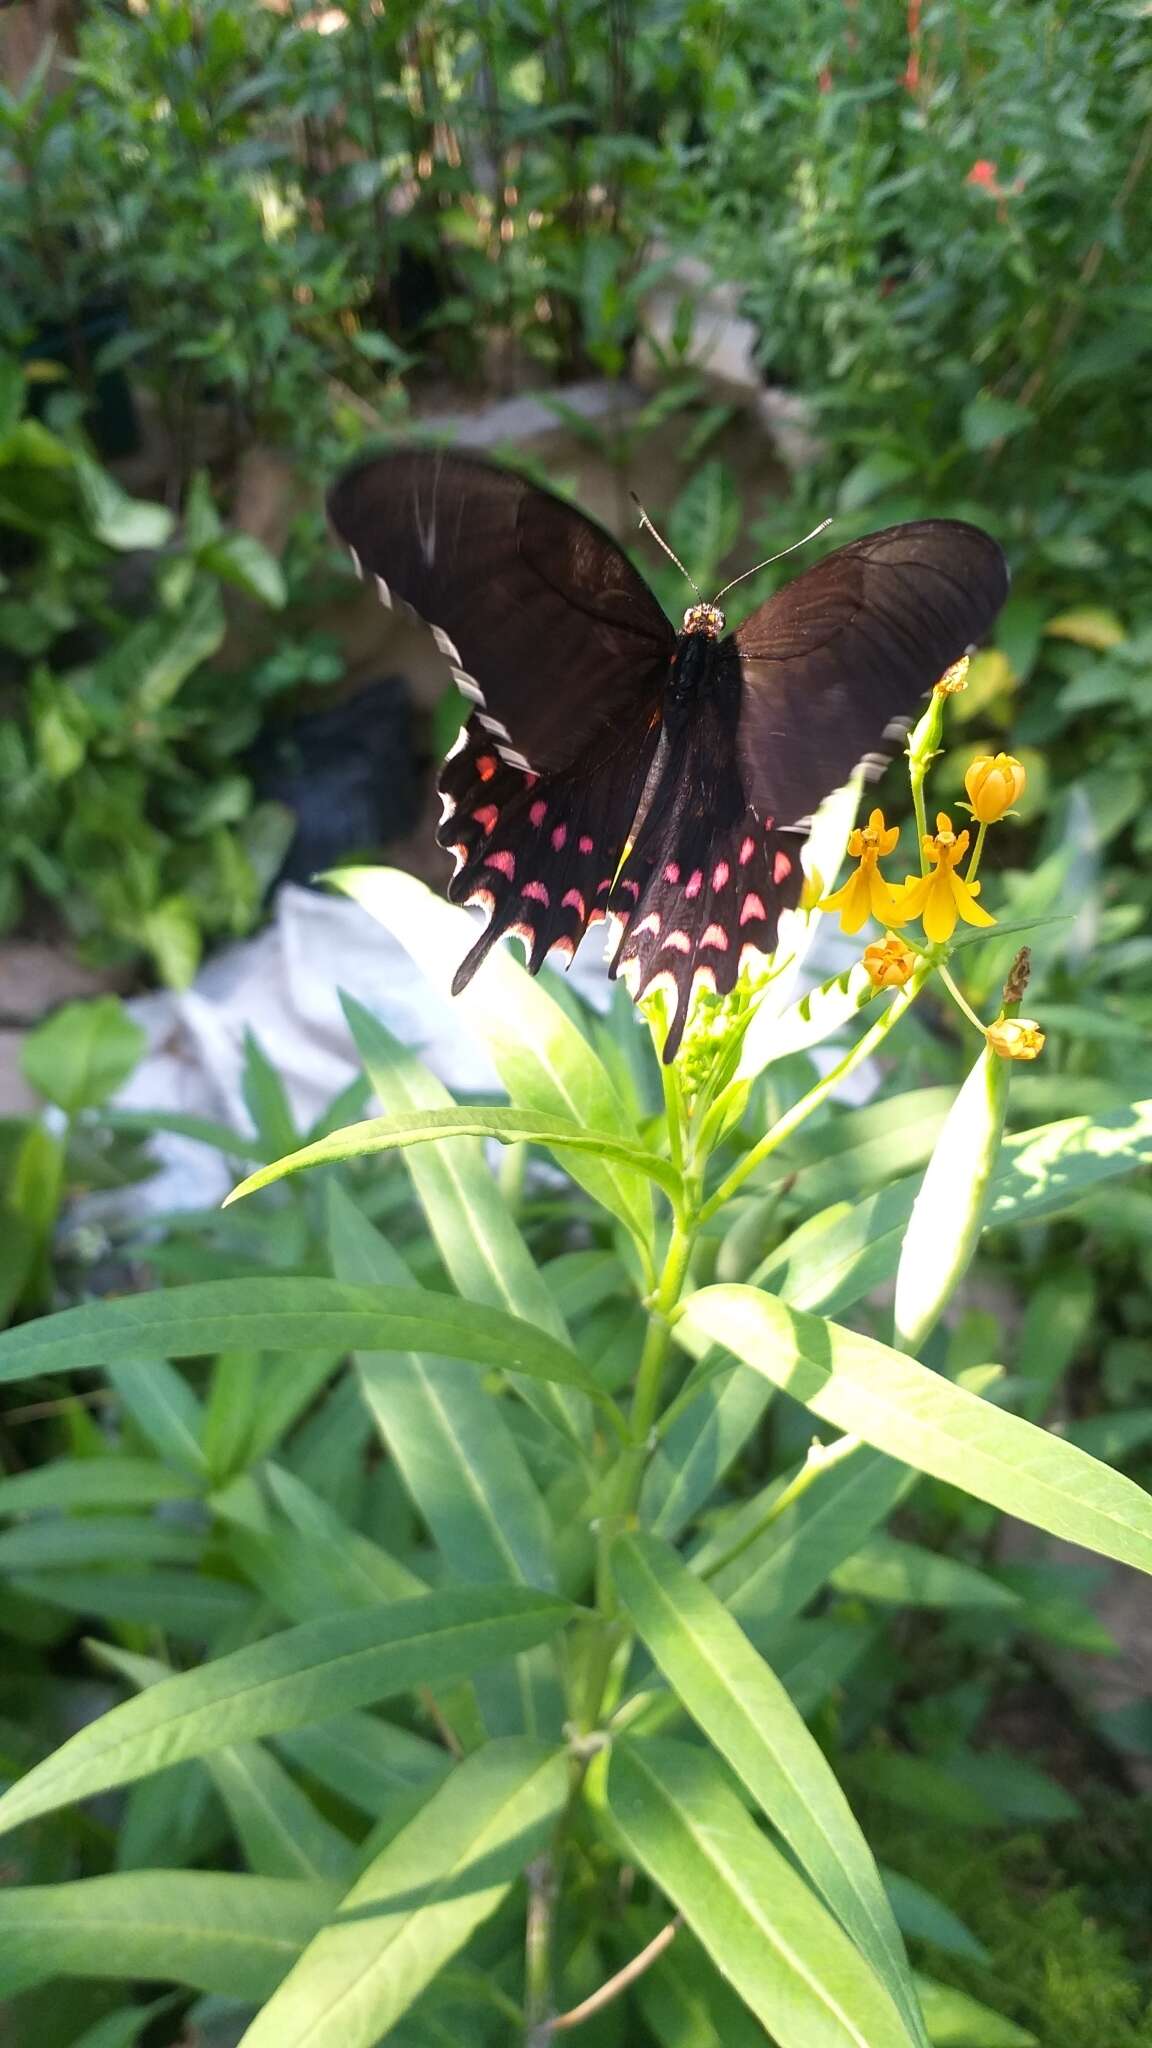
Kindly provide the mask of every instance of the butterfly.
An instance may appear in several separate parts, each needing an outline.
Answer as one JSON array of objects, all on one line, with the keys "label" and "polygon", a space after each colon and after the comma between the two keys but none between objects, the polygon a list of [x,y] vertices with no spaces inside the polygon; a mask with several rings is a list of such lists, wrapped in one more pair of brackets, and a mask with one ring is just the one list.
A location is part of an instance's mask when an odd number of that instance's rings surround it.
[{"label": "butterfly", "polygon": [[893,754],[921,697],[989,628],[1008,591],[1007,567],[997,542],[972,525],[945,519],[897,524],[847,544],[793,579],[730,633],[716,604],[693,603],[679,633],[621,547],[594,520],[517,473],[466,451],[402,447],[363,459],[339,477],[328,498],[331,525],[386,604],[406,606],[426,622],[472,710],[440,773],[440,844],[456,856],[449,899],[487,912],[487,925],[455,975],[454,994],[466,985],[498,937],[519,936],[532,974],[552,950],[571,957],[589,925],[610,917],[616,930],[610,975],[622,977],[634,998],[657,986],[669,992],[671,1018],[662,1057],[674,1058],[697,986],[728,994],[749,955],[771,954],[782,910],[796,906],[803,880],[799,855],[817,806],[862,767],[876,773]]}]

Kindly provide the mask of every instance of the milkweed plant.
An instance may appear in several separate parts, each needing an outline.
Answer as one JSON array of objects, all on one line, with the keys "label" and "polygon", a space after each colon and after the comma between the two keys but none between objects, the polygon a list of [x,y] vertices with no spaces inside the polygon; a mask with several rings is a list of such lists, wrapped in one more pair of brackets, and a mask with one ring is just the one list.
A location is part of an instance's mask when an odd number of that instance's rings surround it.
[{"label": "milkweed plant", "polygon": [[[275,1157],[276,1117],[264,1132],[264,1163],[235,1192],[322,1216],[331,1269],[201,1280],[68,1310],[0,1336],[3,1378],[108,1368],[120,1386],[172,1391],[173,1361],[218,1356],[247,1433],[230,1463],[202,1441],[195,1465],[217,1587],[253,1577],[261,1598],[200,1627],[203,1655],[181,1670],[180,1627],[122,1631],[100,1654],[130,1695],[15,1778],[0,1799],[0,1824],[27,1839],[55,1810],[198,1765],[222,1798],[236,1839],[214,1868],[134,1870],[0,1889],[4,1971],[171,1979],[232,2002],[244,2048],[367,2048],[376,2043],[708,2043],[720,2048],[926,2048],[932,2038],[1024,2038],[909,1963],[905,1936],[947,1947],[955,1919],[906,1877],[879,1868],[841,1783],[868,1783],[852,1744],[856,1673],[874,1688],[884,1602],[943,1572],[951,1600],[1023,1626],[1027,1609],[990,1567],[951,1562],[884,1528],[925,1478],[1109,1558],[1152,1572],[1152,1506],[1139,1486],[1013,1410],[1010,1356],[953,1366],[941,1325],[985,1224],[1033,1223],[1149,1156],[1152,1104],[1028,1124],[1041,1024],[1022,1015],[1028,956],[1019,953],[995,1013],[981,1019],[963,994],[957,947],[1004,937],[982,862],[989,832],[1010,832],[1024,770],[1004,753],[971,763],[964,807],[927,811],[953,670],[908,742],[917,853],[876,808],[854,827],[855,790],[824,807],[808,846],[808,885],[770,960],[723,999],[702,992],[675,1064],[650,1057],[624,998],[604,1018],[497,954],[459,999],[507,1098],[462,1104],[361,1005],[345,1008],[380,1114]],[[951,1107],[934,1088],[843,1107],[844,1083],[897,1057],[900,1027],[932,989],[954,1014],[971,1062]],[[334,879],[398,938],[433,985],[447,990],[469,919],[402,874],[354,869]],[[350,1474],[374,1431],[391,1487],[373,1518],[294,1471],[267,1414],[329,1388],[325,1445],[352,1442]],[[429,1236],[413,1249],[358,1162],[400,1153]],[[860,948],[851,966],[803,993],[800,974],[818,928],[833,917]],[[666,1022],[656,993],[643,1006],[658,1052]]]}]

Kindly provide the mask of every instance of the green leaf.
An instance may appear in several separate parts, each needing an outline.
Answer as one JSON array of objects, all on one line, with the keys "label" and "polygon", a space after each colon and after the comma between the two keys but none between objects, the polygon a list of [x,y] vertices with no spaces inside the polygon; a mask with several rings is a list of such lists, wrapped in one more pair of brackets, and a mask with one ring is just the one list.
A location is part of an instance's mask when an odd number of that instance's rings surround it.
[{"label": "green leaf", "polygon": [[[497,947],[456,1001],[463,1021],[486,1044],[513,1106],[563,1118],[585,1130],[631,1133],[632,1125],[626,1106],[586,1038],[547,991],[548,973],[533,979],[505,947]],[[448,998],[455,969],[475,939],[475,928],[465,912],[449,905],[411,877],[394,871],[348,868],[330,879],[393,933],[435,989]],[[568,1151],[563,1162],[571,1177],[647,1246],[651,1243],[653,1225],[651,1191],[646,1179],[622,1163],[598,1161],[593,1153]]]},{"label": "green leaf", "polygon": [[451,1761],[447,1752],[425,1738],[368,1713],[352,1713],[295,1730],[283,1731],[274,1738],[276,1748],[301,1770],[371,1819],[377,1820],[397,1797],[418,1789],[430,1790],[448,1771]]},{"label": "green leaf", "polygon": [[244,1102],[265,1156],[272,1157],[296,1147],[299,1137],[284,1082],[250,1028],[244,1038],[244,1064],[241,1077],[241,1090]]},{"label": "green leaf", "polygon": [[79,1732],[0,1797],[0,1828],[18,1826],[34,1815],[224,1746],[299,1726],[420,1687],[455,1679],[553,1636],[573,1610],[553,1596],[514,1587],[472,1588],[431,1593],[372,1611],[340,1614],[293,1628],[172,1679],[115,1708]]},{"label": "green leaf", "polygon": [[222,1631],[236,1631],[252,1625],[255,1604],[249,1592],[233,1582],[210,1578],[202,1572],[163,1571],[147,1572],[133,1568],[130,1572],[118,1573],[93,1571],[29,1573],[14,1576],[12,1584],[29,1598],[87,1617],[99,1616],[161,1630],[180,1640],[206,1642]]},{"label": "green leaf", "polygon": [[689,1746],[662,1741],[624,1742],[613,1746],[606,1777],[607,1810],[631,1860],[640,1863],[681,1913],[718,1968],[770,2032],[778,2048],[908,2048],[912,2038],[889,1995],[833,1917],[757,1827],[710,1756]]},{"label": "green leaf", "polygon": [[[554,1586],[551,1533],[540,1496],[498,1403],[484,1390],[469,1367],[411,1351],[359,1353],[356,1360],[364,1395],[408,1489],[453,1575],[464,1580],[504,1580],[550,1588]],[[404,1262],[338,1188],[331,1191],[330,1220],[334,1268],[342,1280],[405,1286],[412,1282]]]},{"label": "green leaf", "polygon": [[191,1357],[231,1350],[419,1350],[503,1368],[579,1388],[613,1412],[615,1407],[571,1351],[551,1337],[516,1318],[479,1304],[429,1292],[351,1286],[327,1279],[288,1277],[196,1283],[156,1293],[89,1303],[0,1334],[0,1381],[113,1365],[124,1354],[155,1352],[166,1357]]},{"label": "green leaf", "polygon": [[1141,1488],[1061,1440],[971,1394],[865,1335],[793,1310],[774,1297],[747,1287],[713,1287],[696,1294],[685,1307],[685,1323],[709,1340],[725,1346],[831,1425],[1020,1519],[1144,1571],[1152,1571],[1152,1502]]},{"label": "green leaf", "polygon": [[278,561],[255,537],[241,533],[233,533],[210,542],[200,550],[199,561],[212,573],[243,590],[245,594],[273,608],[282,609],[287,600],[287,589],[282,569]]},{"label": "green leaf", "polygon": [[0,1533],[0,1572],[8,1573],[120,1561],[197,1563],[203,1548],[203,1532],[153,1518],[101,1514],[89,1517],[57,1516],[39,1517]]},{"label": "green leaf", "polygon": [[918,1973],[916,1982],[930,2036],[935,2048],[1042,2048],[1036,2037],[1000,2015],[956,1987],[939,1983]]},{"label": "green leaf", "polygon": [[[404,1160],[449,1276],[462,1297],[509,1311],[563,1342],[567,1337],[564,1321],[522,1237],[474,1136],[414,1149]],[[391,1121],[460,1116],[442,1083],[361,1006],[345,997],[345,1013],[370,1080]],[[586,1433],[587,1411],[554,1389],[520,1389],[551,1425],[579,1442]]]},{"label": "green leaf", "polygon": [[701,1506],[707,1501],[749,1437],[759,1425],[773,1392],[761,1377],[737,1366],[709,1380],[672,1420],[646,1470],[641,1503],[642,1519],[658,1534],[672,1540],[690,1523]]},{"label": "green leaf", "polygon": [[84,1879],[73,1883],[0,1889],[0,1995],[60,1976],[169,1979],[220,1995],[250,2001],[266,1999],[340,1896],[331,1885],[295,1883],[231,1874],[150,1870]]},{"label": "green leaf", "polygon": [[930,1608],[986,1610],[1022,1608],[1020,1598],[1004,1585],[969,1564],[882,1534],[869,1539],[831,1573],[831,1583],[837,1592],[889,1604]]},{"label": "green leaf", "polygon": [[353,1844],[321,1814],[280,1763],[257,1742],[230,1746],[209,1756],[205,1763],[231,1820],[249,1866],[255,1875],[288,1878],[319,1878],[346,1883],[351,1879],[357,1859]]},{"label": "green leaf", "polygon": [[21,1064],[26,1079],[42,1095],[70,1115],[102,1105],[131,1075],[147,1048],[147,1033],[129,1017],[117,998],[108,996],[65,1004],[27,1036],[21,1050]]},{"label": "green leaf", "polygon": [[505,1144],[530,1143],[548,1147],[564,1162],[569,1151],[589,1152],[647,1175],[673,1197],[680,1193],[680,1177],[672,1164],[634,1142],[609,1133],[583,1130],[563,1118],[517,1109],[488,1109],[465,1106],[369,1119],[332,1134],[256,1171],[230,1193],[226,1206],[288,1175],[311,1167],[428,1143],[463,1138],[495,1139]]},{"label": "green leaf", "polygon": [[899,1926],[904,1935],[939,1949],[942,1953],[977,1962],[988,1962],[989,1953],[949,1906],[916,1881],[881,1866],[881,1875]]},{"label": "green leaf", "polygon": [[171,536],[174,524],[173,514],[164,505],[132,499],[114,479],[81,449],[73,445],[72,461],[82,497],[93,531],[106,545],[122,551],[155,550],[163,547]]},{"label": "green leaf", "polygon": [[1033,413],[1012,401],[989,394],[980,394],[964,407],[961,422],[964,443],[970,452],[978,453],[995,446],[998,442],[1016,435],[1033,422]]},{"label": "green leaf", "polygon": [[105,1360],[108,1377],[123,1409],[160,1457],[170,1466],[185,1473],[193,1484],[206,1484],[209,1471],[202,1446],[203,1412],[194,1391],[180,1373],[163,1358],[110,1357]]},{"label": "green leaf", "polygon": [[311,1943],[279,1991],[242,2037],[246,2048],[374,2048],[441,1969],[500,1904],[529,1860],[537,1854],[568,1799],[570,1767],[565,1754],[522,1741],[492,1742],[467,1758],[365,1871],[340,1904],[339,1913]]},{"label": "green leaf", "polygon": [[894,1306],[895,1342],[903,1350],[918,1352],[963,1278],[981,1234],[1007,1112],[1010,1063],[985,1045],[971,1068],[945,1120],[911,1211],[897,1270]]},{"label": "green leaf", "polygon": [[[1069,1118],[1005,1138],[992,1178],[985,1227],[1024,1221],[1072,1207],[1089,1189],[1152,1160],[1152,1099],[1122,1109]],[[771,1285],[797,1307],[833,1313],[858,1301],[895,1273],[907,1224],[918,1190],[918,1180],[909,1177],[853,1204],[841,1203],[813,1220],[762,1263],[755,1276],[760,1285]]]},{"label": "green leaf", "polygon": [[704,1734],[727,1761],[785,1839],[839,1921],[886,1986],[904,2018],[910,2039],[923,2042],[906,1954],[872,1856],[830,1766],[780,1682],[712,1592],[662,1542],[644,1534],[617,1539],[611,1562],[622,1600],[649,1652]]},{"label": "green leaf", "polygon": [[51,1509],[142,1507],[193,1495],[196,1489],[184,1476],[148,1459],[108,1456],[57,1460],[25,1472],[0,1478],[0,1518]]}]

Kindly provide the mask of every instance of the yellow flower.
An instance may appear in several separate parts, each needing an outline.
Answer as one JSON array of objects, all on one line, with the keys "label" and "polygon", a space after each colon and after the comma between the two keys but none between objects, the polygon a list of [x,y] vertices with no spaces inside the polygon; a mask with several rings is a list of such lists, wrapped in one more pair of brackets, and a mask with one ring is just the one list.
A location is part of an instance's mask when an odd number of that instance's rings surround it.
[{"label": "yellow flower", "polygon": [[859,863],[856,873],[836,892],[820,904],[821,910],[838,910],[842,930],[850,935],[858,931],[871,915],[884,925],[900,921],[894,916],[895,902],[893,891],[878,872],[877,860],[893,852],[899,837],[899,827],[886,827],[883,811],[877,808],[871,812],[867,826],[852,830],[848,842],[848,855]]},{"label": "yellow flower", "polygon": [[987,825],[999,821],[1018,800],[1025,786],[1026,776],[1024,767],[1016,758],[1002,752],[993,757],[983,755],[972,762],[965,775],[965,786],[974,816],[979,823]]},{"label": "yellow flower", "polygon": [[964,655],[947,669],[934,685],[935,692],[943,696],[959,693],[966,688],[970,659],[969,655]]},{"label": "yellow flower", "polygon": [[987,1043],[997,1055],[1007,1059],[1029,1061],[1038,1057],[1045,1043],[1045,1034],[1034,1020],[1016,1017],[1002,1017],[987,1028]]},{"label": "yellow flower", "polygon": [[904,986],[910,978],[917,964],[917,955],[894,933],[890,933],[883,941],[873,943],[866,947],[862,957],[864,966],[873,984],[877,989]]},{"label": "yellow flower", "polygon": [[954,834],[949,815],[941,813],[937,817],[937,834],[923,839],[924,852],[931,865],[931,872],[926,876],[906,879],[896,901],[897,915],[889,921],[900,924],[921,916],[926,936],[934,943],[947,940],[955,928],[958,916],[966,923],[977,926],[992,926],[996,920],[978,904],[979,883],[967,883],[955,870],[969,848],[969,831]]}]

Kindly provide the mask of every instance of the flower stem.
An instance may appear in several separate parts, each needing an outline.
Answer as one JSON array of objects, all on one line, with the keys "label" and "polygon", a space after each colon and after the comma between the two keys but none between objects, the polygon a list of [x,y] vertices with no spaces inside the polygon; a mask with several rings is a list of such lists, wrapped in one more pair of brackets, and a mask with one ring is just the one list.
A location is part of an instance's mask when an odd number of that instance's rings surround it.
[{"label": "flower stem", "polygon": [[744,1182],[883,1041],[921,991],[932,970],[932,963],[924,959],[881,1017],[825,1076],[781,1118],[732,1170],[699,1212],[697,1224],[704,1225],[719,1211]]},{"label": "flower stem", "polygon": [[970,884],[976,876],[980,863],[988,828],[987,823],[981,822],[979,827],[975,843],[965,876],[965,880]]},{"label": "flower stem", "polygon": [[937,968],[942,980],[959,1008],[967,1018],[983,1036],[987,1028],[966,1000],[946,966],[941,962]]}]

